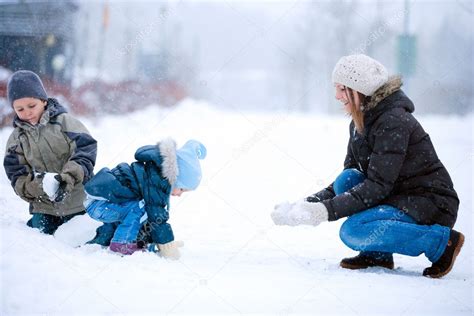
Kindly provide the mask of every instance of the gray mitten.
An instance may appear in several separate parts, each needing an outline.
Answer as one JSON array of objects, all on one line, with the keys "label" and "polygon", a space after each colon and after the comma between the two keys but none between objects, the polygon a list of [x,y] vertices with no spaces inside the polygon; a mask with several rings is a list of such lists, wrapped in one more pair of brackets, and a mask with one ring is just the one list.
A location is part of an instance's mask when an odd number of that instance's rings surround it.
[{"label": "gray mitten", "polygon": [[43,185],[44,171],[43,173],[39,173],[35,172],[30,179],[26,180],[25,183],[25,188],[28,194],[29,195],[34,198],[38,198],[46,193],[43,190]]},{"label": "gray mitten", "polygon": [[74,186],[74,178],[67,174],[59,174],[54,176],[54,177],[57,181],[59,184],[59,186],[55,194],[55,196],[54,201],[59,203],[63,201],[69,194],[72,190]]}]

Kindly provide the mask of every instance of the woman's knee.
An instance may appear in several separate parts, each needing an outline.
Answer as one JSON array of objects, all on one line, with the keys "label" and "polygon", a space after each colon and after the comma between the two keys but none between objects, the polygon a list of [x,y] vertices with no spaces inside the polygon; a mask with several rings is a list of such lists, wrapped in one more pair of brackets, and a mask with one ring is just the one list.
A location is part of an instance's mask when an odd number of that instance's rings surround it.
[{"label": "woman's knee", "polygon": [[341,240],[345,245],[354,250],[360,250],[362,246],[366,241],[366,235],[364,232],[364,225],[357,218],[349,217],[342,225],[340,229],[339,234]]},{"label": "woman's knee", "polygon": [[348,191],[353,187],[364,181],[365,177],[363,173],[356,169],[350,168],[352,169],[346,169],[341,172],[334,182],[333,187],[336,195],[338,195]]},{"label": "woman's knee", "polygon": [[380,205],[353,215],[348,218],[343,224],[340,229],[340,239],[350,248],[359,251],[364,251],[366,247],[374,243],[382,241],[386,232],[391,226],[395,225],[399,222],[414,223],[413,219],[406,215],[400,210],[392,206],[386,205]]}]

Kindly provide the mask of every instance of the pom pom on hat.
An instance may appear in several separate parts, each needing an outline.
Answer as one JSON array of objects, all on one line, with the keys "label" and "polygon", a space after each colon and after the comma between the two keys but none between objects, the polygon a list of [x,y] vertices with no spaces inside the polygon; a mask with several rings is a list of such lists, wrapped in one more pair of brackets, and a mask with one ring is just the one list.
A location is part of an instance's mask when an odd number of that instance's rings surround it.
[{"label": "pom pom on hat", "polygon": [[202,174],[199,160],[201,160],[205,158],[207,154],[207,149],[203,144],[196,140],[188,140],[182,147],[176,151],[178,168],[178,174],[176,183],[174,185],[175,188],[190,190],[195,190],[199,186],[202,176]]},{"label": "pom pom on hat", "polygon": [[388,81],[388,72],[382,64],[369,56],[362,54],[355,55],[343,56],[337,63],[332,74],[332,79],[333,83],[338,83],[357,91],[367,96],[371,96],[374,92]]}]

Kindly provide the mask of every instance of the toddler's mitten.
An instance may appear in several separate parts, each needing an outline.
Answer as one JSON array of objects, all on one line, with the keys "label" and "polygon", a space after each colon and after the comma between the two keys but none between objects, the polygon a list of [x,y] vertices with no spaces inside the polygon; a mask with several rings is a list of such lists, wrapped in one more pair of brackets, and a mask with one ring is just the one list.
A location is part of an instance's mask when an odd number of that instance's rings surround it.
[{"label": "toddler's mitten", "polygon": [[158,244],[158,248],[161,255],[163,257],[168,259],[177,260],[179,259],[181,255],[179,249],[179,248],[184,246],[184,242],[182,241],[171,241],[171,242],[163,244]]}]

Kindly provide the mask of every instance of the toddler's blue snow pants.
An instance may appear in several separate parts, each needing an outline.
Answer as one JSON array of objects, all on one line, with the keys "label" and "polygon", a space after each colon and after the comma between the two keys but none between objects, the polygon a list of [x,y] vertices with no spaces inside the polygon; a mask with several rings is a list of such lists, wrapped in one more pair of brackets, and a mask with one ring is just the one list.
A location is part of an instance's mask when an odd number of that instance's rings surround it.
[{"label": "toddler's blue snow pants", "polygon": [[140,227],[140,218],[144,215],[145,211],[144,205],[138,201],[132,201],[118,204],[103,200],[95,200],[87,206],[86,212],[94,219],[106,223],[116,223],[117,225],[113,237],[111,241],[119,243],[131,243],[137,241],[137,237]]}]

